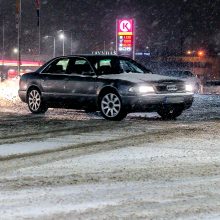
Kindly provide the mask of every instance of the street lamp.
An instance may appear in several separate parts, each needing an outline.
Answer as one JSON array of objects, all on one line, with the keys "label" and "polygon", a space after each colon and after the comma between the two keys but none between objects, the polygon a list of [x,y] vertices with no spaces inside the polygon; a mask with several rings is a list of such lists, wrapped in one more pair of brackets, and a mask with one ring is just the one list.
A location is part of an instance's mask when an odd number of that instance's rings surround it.
[{"label": "street lamp", "polygon": [[203,57],[205,54],[205,52],[203,50],[199,50],[198,53],[197,53],[199,57]]},{"label": "street lamp", "polygon": [[14,54],[18,54],[19,51],[18,48],[14,48],[13,51]]},{"label": "street lamp", "polygon": [[57,56],[56,55],[56,40],[55,36],[50,36],[48,35],[44,37],[45,39],[52,38],[53,38],[53,57]]},{"label": "street lamp", "polygon": [[64,32],[62,29],[62,33],[59,34],[59,38],[62,40],[63,44],[63,57],[65,54],[65,46],[64,41],[65,43],[65,37]]},{"label": "street lamp", "polygon": [[[66,37],[66,33],[65,35],[66,32],[70,33],[70,54],[74,53],[73,52],[73,37],[74,31],[72,30],[59,30],[58,33],[60,33],[59,36],[60,39],[63,40],[63,49],[64,47],[64,41]],[[64,53],[63,54],[64,56]]]},{"label": "street lamp", "polygon": [[193,51],[189,50],[185,53],[187,53],[187,55],[192,55],[193,53]]}]

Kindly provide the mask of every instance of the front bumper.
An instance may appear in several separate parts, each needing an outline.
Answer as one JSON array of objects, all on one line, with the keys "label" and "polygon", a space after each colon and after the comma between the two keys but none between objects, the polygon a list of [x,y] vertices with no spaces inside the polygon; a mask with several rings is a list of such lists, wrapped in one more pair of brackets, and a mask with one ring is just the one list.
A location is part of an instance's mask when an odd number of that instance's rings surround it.
[{"label": "front bumper", "polygon": [[122,101],[127,111],[133,112],[142,111],[156,111],[167,106],[180,106],[184,109],[186,109],[190,108],[193,102],[193,94],[191,93],[169,93],[165,94],[152,94],[137,96],[124,96],[122,97]]}]

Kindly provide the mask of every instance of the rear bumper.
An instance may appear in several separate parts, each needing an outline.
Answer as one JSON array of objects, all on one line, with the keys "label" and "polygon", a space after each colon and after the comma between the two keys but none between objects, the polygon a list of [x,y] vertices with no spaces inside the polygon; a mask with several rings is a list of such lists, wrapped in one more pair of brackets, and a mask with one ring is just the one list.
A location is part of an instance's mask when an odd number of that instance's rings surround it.
[{"label": "rear bumper", "polygon": [[180,106],[184,109],[186,109],[190,108],[193,102],[193,94],[191,93],[174,93],[170,94],[152,94],[141,96],[126,96],[122,97],[122,101],[127,110],[131,112],[140,111],[156,111],[167,106],[172,106],[176,105]]}]

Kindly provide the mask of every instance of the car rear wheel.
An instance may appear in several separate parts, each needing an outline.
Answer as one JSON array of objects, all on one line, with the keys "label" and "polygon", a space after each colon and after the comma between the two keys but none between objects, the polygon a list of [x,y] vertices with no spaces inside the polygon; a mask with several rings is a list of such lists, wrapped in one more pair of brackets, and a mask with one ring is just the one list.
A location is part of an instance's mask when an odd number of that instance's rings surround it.
[{"label": "car rear wheel", "polygon": [[105,119],[111,120],[114,121],[119,121],[125,118],[127,114],[126,110],[125,112],[121,101],[121,100],[120,96],[116,93],[114,92],[110,92],[105,94],[101,97],[100,103],[100,107],[101,113]]},{"label": "car rear wheel", "polygon": [[42,99],[41,94],[38,89],[33,88],[35,89],[31,89],[28,93],[28,106],[30,111],[35,114],[44,113],[46,112],[48,108],[46,106],[43,102]]},{"label": "car rear wheel", "polygon": [[166,107],[159,110],[157,112],[161,117],[164,120],[173,120],[175,119],[182,114],[183,110],[183,108],[178,106],[175,106],[171,107]]}]

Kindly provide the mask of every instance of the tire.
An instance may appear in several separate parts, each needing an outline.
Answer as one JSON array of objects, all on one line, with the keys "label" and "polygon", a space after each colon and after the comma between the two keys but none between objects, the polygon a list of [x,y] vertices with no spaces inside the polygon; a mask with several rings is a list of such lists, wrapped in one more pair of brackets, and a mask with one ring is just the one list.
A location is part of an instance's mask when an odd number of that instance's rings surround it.
[{"label": "tire", "polygon": [[115,121],[119,121],[123,119],[127,116],[127,112],[124,109],[120,96],[115,92],[106,92],[100,99],[100,110],[102,115],[105,119]]},{"label": "tire", "polygon": [[28,93],[28,97],[27,98],[29,110],[34,114],[36,114],[45,113],[47,110],[48,109],[44,103],[43,103],[41,94],[39,90],[35,88],[31,89]]},{"label": "tire", "polygon": [[159,110],[156,112],[159,114],[163,120],[175,120],[176,118],[182,114],[183,110],[183,108],[181,107],[174,106],[172,107],[166,107]]}]

